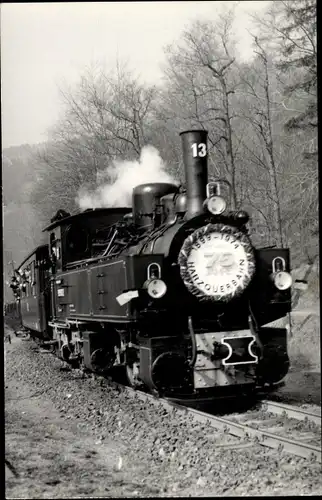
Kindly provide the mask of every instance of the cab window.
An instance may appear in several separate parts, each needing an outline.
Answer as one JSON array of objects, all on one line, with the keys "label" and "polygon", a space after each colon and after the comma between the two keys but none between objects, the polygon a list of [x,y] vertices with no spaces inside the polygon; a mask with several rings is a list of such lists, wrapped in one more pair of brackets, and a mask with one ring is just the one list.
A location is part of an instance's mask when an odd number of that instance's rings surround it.
[{"label": "cab window", "polygon": [[89,249],[90,244],[89,231],[85,228],[73,225],[72,225],[67,228],[66,233],[66,248],[68,257],[68,261],[72,262],[78,260],[88,257],[89,255],[90,247]]},{"label": "cab window", "polygon": [[61,259],[61,250],[60,239],[57,239],[55,235],[55,233],[51,233],[50,238],[50,246],[51,258],[54,263],[54,264]]}]

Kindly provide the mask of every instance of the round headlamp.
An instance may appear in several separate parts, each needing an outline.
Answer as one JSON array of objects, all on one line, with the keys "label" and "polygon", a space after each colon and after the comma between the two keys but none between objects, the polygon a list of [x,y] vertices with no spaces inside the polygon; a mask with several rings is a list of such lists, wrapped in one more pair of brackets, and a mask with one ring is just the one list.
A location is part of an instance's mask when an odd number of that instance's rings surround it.
[{"label": "round headlamp", "polygon": [[211,196],[206,200],[206,204],[208,211],[214,215],[218,215],[224,212],[226,208],[226,202],[222,197],[218,196]]},{"label": "round headlamp", "polygon": [[280,271],[275,274],[273,278],[274,284],[279,290],[286,290],[290,288],[292,284],[292,278],[291,274],[285,271]]},{"label": "round headlamp", "polygon": [[167,287],[164,281],[160,279],[153,279],[147,283],[146,290],[150,297],[155,299],[162,298],[165,294],[167,290]]}]

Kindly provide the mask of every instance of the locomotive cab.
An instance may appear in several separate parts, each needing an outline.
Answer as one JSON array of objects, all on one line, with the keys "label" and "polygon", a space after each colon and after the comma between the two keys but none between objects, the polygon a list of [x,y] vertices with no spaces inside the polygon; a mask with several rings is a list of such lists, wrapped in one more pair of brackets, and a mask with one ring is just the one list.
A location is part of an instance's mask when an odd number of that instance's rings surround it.
[{"label": "locomotive cab", "polygon": [[49,232],[49,241],[53,264],[53,273],[64,270],[72,265],[93,258],[102,253],[108,246],[114,231],[114,225],[126,216],[130,216],[131,208],[121,208],[99,209],[92,209],[72,215],[56,220],[49,226],[43,230]]}]

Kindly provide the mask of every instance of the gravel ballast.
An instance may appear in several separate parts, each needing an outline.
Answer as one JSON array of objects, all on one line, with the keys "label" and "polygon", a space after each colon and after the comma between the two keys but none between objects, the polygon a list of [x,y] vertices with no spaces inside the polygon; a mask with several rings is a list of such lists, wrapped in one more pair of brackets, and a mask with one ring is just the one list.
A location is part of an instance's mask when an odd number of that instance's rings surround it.
[{"label": "gravel ballast", "polygon": [[[119,451],[118,459],[124,468],[130,469],[135,467],[136,480],[148,487],[144,496],[220,496],[243,495],[309,495],[322,493],[321,469],[320,464],[246,442],[240,442],[244,447],[235,448],[228,447],[239,441],[234,437],[193,421],[190,416],[174,410],[169,412],[160,405],[135,400],[124,393],[111,388],[103,378],[90,375],[85,377],[79,370],[70,370],[59,360],[50,354],[41,351],[33,341],[15,339],[14,343],[6,345],[5,354],[6,381],[11,381],[23,388],[27,399],[36,399],[39,406],[49,400],[64,420],[77,427],[86,439],[92,439],[96,447],[109,443]],[[105,496],[123,496],[112,490]],[[95,496],[96,490],[90,492],[90,496]],[[10,393],[6,396],[10,401]]]}]

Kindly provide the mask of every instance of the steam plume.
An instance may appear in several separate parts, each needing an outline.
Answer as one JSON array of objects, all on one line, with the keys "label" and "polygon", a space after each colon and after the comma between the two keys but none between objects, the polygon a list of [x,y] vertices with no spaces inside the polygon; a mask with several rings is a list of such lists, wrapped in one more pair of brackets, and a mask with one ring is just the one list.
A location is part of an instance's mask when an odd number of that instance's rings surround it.
[{"label": "steam plume", "polygon": [[160,155],[159,151],[151,145],[147,145],[142,149],[140,157],[138,161],[115,161],[107,168],[105,172],[99,174],[96,181],[99,182],[107,176],[112,178],[112,184],[105,183],[97,187],[97,189],[91,192],[83,188],[80,189],[77,197],[77,201],[81,209],[93,208],[120,207],[130,207],[132,203],[132,189],[139,184],[154,182],[178,183],[165,171],[165,164]]}]

